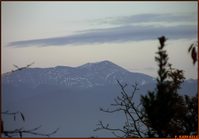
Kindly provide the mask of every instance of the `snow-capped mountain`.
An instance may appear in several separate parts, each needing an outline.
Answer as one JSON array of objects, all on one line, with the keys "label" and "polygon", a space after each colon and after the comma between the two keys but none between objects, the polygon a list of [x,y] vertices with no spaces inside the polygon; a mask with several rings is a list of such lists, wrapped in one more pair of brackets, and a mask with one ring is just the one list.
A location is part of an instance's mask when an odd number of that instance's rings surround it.
[{"label": "snow-capped mountain", "polygon": [[154,82],[153,78],[147,75],[139,73],[134,73],[130,72],[123,68],[109,61],[101,61],[103,62],[92,63],[88,63],[78,67],[76,67],[58,66],[53,68],[31,68],[20,71],[16,71],[16,72],[10,74],[8,73],[3,75],[3,84],[9,84],[13,86],[25,86],[23,85],[29,86],[34,88],[39,86],[42,85],[56,85],[64,87],[81,87],[86,88],[100,86],[104,86],[116,84],[118,79],[121,82],[132,84],[136,82],[141,85]]},{"label": "snow-capped mountain", "polygon": [[[59,66],[52,68],[30,68],[19,71],[3,74],[2,83],[2,111],[7,111],[14,112],[19,111],[23,113],[27,119],[25,123],[14,124],[18,128],[24,128],[31,129],[39,125],[43,125],[41,133],[47,133],[59,127],[61,129],[53,137],[89,137],[93,136],[106,137],[113,137],[113,135],[106,132],[93,132],[99,120],[107,122],[114,123],[113,127],[121,127],[124,122],[124,116],[120,113],[113,115],[106,114],[99,111],[99,107],[109,107],[111,103],[113,103],[115,97],[120,96],[121,88],[117,85],[117,80],[124,84],[128,84],[126,92],[131,93],[132,91],[132,84],[137,83],[140,90],[138,90],[133,100],[135,103],[139,103],[141,94],[142,96],[149,90],[154,90],[156,81],[153,77],[140,73],[133,73],[109,61],[101,61],[103,62],[92,63],[88,63],[78,67]],[[189,95],[194,95],[197,91],[197,80],[186,80],[182,85],[182,90]],[[7,123],[5,128],[13,129],[13,123],[9,118],[3,123]],[[28,135],[24,137],[29,137]]]}]

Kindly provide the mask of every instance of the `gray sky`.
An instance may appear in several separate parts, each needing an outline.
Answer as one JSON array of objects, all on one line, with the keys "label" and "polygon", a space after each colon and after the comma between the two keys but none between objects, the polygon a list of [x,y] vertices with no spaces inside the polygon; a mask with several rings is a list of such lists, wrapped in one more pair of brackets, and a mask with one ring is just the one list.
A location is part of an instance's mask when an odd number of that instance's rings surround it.
[{"label": "gray sky", "polygon": [[157,66],[154,60],[155,53],[159,44],[158,43],[157,37],[164,35],[168,38],[167,44],[167,48],[169,55],[169,61],[177,68],[184,69],[186,78],[197,78],[197,66],[193,66],[191,59],[187,52],[189,45],[197,40],[198,25],[197,12],[197,2],[154,2],[2,2],[2,69],[4,73],[13,69],[13,64],[20,66],[24,66],[35,60],[33,67],[51,67],[59,65],[74,66],[78,66],[90,62],[96,62],[104,60],[109,60],[131,71],[145,73],[156,77]]}]

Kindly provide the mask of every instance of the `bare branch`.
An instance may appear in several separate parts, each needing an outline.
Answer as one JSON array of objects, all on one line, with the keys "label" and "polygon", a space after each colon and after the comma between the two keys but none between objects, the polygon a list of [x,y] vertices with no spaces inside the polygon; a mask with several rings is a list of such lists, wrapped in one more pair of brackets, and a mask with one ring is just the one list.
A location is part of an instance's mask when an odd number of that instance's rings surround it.
[{"label": "bare branch", "polygon": [[2,115],[6,115],[13,116],[15,122],[16,118],[17,117],[15,116],[20,115],[20,116],[24,122],[25,120],[25,118],[22,112],[18,111],[16,112],[12,112],[6,111],[1,113]]},{"label": "bare branch", "polygon": [[19,135],[21,137],[22,137],[24,133],[38,136],[44,136],[49,137],[54,134],[58,132],[57,131],[60,129],[58,128],[52,132],[50,133],[40,133],[36,131],[42,127],[40,125],[39,127],[33,128],[34,129],[25,130],[22,128],[17,129],[10,131],[6,131],[6,130],[2,133],[6,136],[11,137]]},{"label": "bare branch", "polygon": [[[95,131],[102,130],[102,129],[110,131],[114,131],[112,133],[118,131],[124,133],[125,134],[127,133],[123,130],[118,128],[111,128],[110,129],[109,124],[104,125],[102,121],[98,121],[100,122],[96,125],[98,126],[100,126],[93,130]],[[115,134],[116,133],[114,133],[114,134]]]},{"label": "bare branch", "polygon": [[20,67],[16,65],[12,65],[17,69],[15,70],[10,71],[12,72],[12,73],[17,71],[26,69],[33,65],[35,62],[33,62],[23,67]]},{"label": "bare branch", "polygon": [[143,132],[144,129],[142,127],[148,128],[146,124],[144,123],[142,114],[140,109],[140,105],[141,104],[137,105],[132,101],[135,95],[135,93],[139,90],[138,85],[136,82],[133,86],[132,84],[133,89],[130,95],[126,91],[127,84],[121,84],[117,79],[118,84],[121,89],[121,96],[116,96],[118,97],[114,99],[114,103],[110,105],[116,108],[112,109],[105,109],[101,108],[100,110],[107,113],[124,112],[126,121],[124,126],[120,129],[121,128],[110,128],[108,124],[106,125],[105,125],[100,121],[98,125],[99,127],[93,131],[103,130],[102,129],[106,130],[113,131],[114,136],[119,137],[117,133],[116,135],[116,132],[121,132],[125,135],[123,137],[143,137],[143,135],[146,135],[146,132]]},{"label": "bare branch", "polygon": [[[42,127],[41,125],[32,129],[27,129],[29,130],[22,128],[20,128],[12,130],[6,130],[3,128],[1,128],[1,134],[3,134],[7,137],[14,137],[16,136],[23,137],[23,134],[29,134],[38,136],[42,136],[49,137],[54,134],[56,134],[59,129],[60,128],[58,128],[52,132],[50,133],[41,133],[37,131]],[[16,116],[19,115],[20,115],[23,121],[25,122],[25,118],[23,114],[21,114],[23,113],[18,111],[16,112],[12,112],[7,111],[0,113],[3,115],[9,115],[14,117],[14,121],[16,120]],[[0,126],[4,127],[3,125],[3,121],[1,121],[1,122],[2,125]]]}]

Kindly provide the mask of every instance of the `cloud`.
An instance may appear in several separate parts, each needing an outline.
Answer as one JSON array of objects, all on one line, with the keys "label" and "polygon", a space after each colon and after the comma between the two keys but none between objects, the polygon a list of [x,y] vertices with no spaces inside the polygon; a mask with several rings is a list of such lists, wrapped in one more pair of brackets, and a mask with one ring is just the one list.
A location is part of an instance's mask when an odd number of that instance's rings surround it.
[{"label": "cloud", "polygon": [[102,23],[109,24],[137,24],[144,23],[157,22],[174,23],[191,22],[197,22],[197,14],[191,13],[186,14],[182,15],[168,14],[160,14],[150,13],[146,13],[144,14],[140,14],[128,16],[113,18],[107,18],[102,21]]},{"label": "cloud", "polygon": [[85,44],[104,43],[118,43],[132,41],[134,41],[153,40],[162,35],[166,36],[170,39],[187,39],[194,38],[194,40],[197,36],[197,27],[193,25],[187,25],[169,26],[171,27],[163,26],[155,26],[149,25],[145,26],[137,25],[130,25],[128,26],[124,26],[108,28],[86,30],[74,35],[69,36],[65,36],[48,38],[37,39],[18,41],[12,42],[8,44],[8,46],[13,47],[18,47],[39,46],[53,46],[80,45]]}]

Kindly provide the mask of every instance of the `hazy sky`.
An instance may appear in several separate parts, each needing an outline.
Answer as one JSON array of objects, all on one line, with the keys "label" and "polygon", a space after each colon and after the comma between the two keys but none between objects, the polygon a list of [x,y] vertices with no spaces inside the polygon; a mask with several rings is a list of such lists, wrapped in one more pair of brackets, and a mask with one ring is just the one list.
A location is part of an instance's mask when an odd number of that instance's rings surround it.
[{"label": "hazy sky", "polygon": [[197,2],[158,2],[153,2],[2,2],[2,69],[4,73],[13,69],[13,64],[20,66],[24,66],[34,61],[33,67],[52,67],[60,65],[73,66],[78,66],[90,62],[96,62],[104,60],[109,60],[131,71],[145,73],[156,77],[157,66],[154,60],[155,53],[159,44],[157,38],[164,35],[168,38],[166,45],[169,55],[169,61],[177,68],[184,69],[186,78],[197,78],[197,66],[193,66],[191,59],[187,52],[189,45],[197,40],[198,25],[197,12],[198,11]]}]

